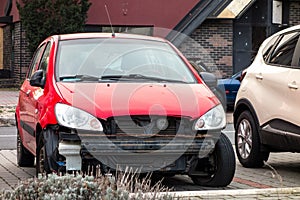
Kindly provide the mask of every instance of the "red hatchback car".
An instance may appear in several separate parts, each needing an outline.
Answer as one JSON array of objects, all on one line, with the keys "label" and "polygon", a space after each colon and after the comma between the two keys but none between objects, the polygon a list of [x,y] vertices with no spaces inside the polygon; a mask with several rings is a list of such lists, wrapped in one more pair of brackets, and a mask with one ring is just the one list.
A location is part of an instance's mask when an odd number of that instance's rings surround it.
[{"label": "red hatchback car", "polygon": [[89,165],[98,166],[103,173],[128,168],[139,169],[140,173],[154,172],[171,175],[178,174],[188,174],[196,184],[207,186],[226,186],[231,182],[235,171],[235,158],[231,143],[221,131],[226,126],[226,120],[224,110],[217,99],[186,59],[174,46],[164,39],[144,36],[121,34],[89,33],[57,35],[48,38],[40,44],[35,53],[28,71],[27,77],[21,87],[16,113],[18,136],[17,144],[18,164],[22,166],[34,166],[35,156],[37,173],[63,172],[76,170],[87,170]]}]

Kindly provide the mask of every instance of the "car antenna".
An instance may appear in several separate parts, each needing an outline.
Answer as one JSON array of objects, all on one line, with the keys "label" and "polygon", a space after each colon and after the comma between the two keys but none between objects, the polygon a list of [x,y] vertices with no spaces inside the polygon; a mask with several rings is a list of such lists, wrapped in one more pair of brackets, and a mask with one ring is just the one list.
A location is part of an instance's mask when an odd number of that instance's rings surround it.
[{"label": "car antenna", "polygon": [[108,9],[106,4],[105,3],[105,8],[108,19],[110,24],[112,33],[112,37],[115,37],[115,34],[111,21]]}]

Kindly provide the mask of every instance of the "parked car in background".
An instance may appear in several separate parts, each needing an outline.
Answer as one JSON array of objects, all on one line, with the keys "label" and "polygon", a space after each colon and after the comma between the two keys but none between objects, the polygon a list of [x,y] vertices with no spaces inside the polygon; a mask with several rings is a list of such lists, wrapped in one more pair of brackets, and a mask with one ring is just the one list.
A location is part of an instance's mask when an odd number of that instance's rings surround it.
[{"label": "parked car in background", "polygon": [[264,165],[264,161],[267,161],[270,152],[300,152],[300,103],[299,105],[300,94],[300,25],[298,25],[279,32],[266,39],[262,44],[253,63],[248,68],[237,95],[234,113],[235,141],[236,153],[241,164],[246,167],[260,167]]},{"label": "parked car in background", "polygon": [[227,110],[228,109],[233,109],[237,93],[239,89],[240,85],[240,80],[242,72],[243,71],[239,71],[229,78],[225,79],[219,79],[218,82],[218,86],[221,90],[225,89],[226,99]]},{"label": "parked car in background", "polygon": [[218,99],[209,89],[199,75],[180,52],[170,43],[163,39],[138,35],[102,33],[82,33],[78,34],[57,35],[49,37],[38,46],[29,68],[28,74],[21,87],[16,112],[17,136],[17,156],[19,166],[33,166],[35,157],[37,173],[45,173],[87,170],[89,166],[99,166],[102,173],[111,172],[127,168],[144,173],[153,172],[167,175],[182,174],[188,175],[195,184],[206,186],[226,186],[232,181],[235,170],[235,156],[231,143],[222,130],[226,125],[226,118],[224,110]]},{"label": "parked car in background", "polygon": [[217,84],[219,83],[217,77],[201,62],[197,62],[189,61],[190,63],[198,73],[203,79],[205,83],[206,83],[213,93],[214,93],[221,103],[225,111],[226,111],[227,107],[225,90],[223,85]]}]

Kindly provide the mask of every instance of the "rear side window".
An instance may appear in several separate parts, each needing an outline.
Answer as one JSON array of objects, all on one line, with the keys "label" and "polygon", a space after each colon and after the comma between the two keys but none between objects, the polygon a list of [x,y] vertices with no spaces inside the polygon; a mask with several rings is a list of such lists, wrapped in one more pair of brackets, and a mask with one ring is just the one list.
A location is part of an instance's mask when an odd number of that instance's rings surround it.
[{"label": "rear side window", "polygon": [[269,63],[271,64],[287,66],[291,66],[294,53],[299,37],[299,33],[297,32],[292,32],[294,33],[290,33],[283,35],[270,56]]},{"label": "rear side window", "polygon": [[277,37],[273,37],[264,48],[262,54],[263,52],[263,57],[266,62],[268,61],[270,54],[271,50],[273,49],[276,44],[277,39],[278,41],[279,36],[275,36]]}]

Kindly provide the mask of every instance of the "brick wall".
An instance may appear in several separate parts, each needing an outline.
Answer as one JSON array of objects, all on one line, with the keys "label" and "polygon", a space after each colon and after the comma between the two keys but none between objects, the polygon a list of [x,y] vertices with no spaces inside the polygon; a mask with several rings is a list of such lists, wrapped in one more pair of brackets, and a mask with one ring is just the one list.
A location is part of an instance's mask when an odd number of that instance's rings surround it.
[{"label": "brick wall", "polygon": [[10,70],[12,70],[13,65],[12,64],[12,49],[11,30],[11,26],[7,25],[8,26],[3,27],[3,69]]},{"label": "brick wall", "polygon": [[290,2],[290,8],[289,23],[291,26],[300,24],[300,2],[298,1],[296,2]]},{"label": "brick wall", "polygon": [[3,66],[3,30],[0,26],[0,69],[1,69],[5,68]]},{"label": "brick wall", "polygon": [[10,70],[11,72],[11,76],[15,81],[17,83],[23,80],[26,75],[27,70],[31,59],[31,56],[26,47],[27,47],[27,43],[25,37],[25,33],[23,30],[21,31],[21,22],[17,22],[12,25],[8,25],[4,27],[3,28],[3,69]]},{"label": "brick wall", "polygon": [[22,81],[26,75],[30,63],[31,57],[31,56],[27,49],[27,43],[25,34],[24,30],[22,30],[21,24],[22,23],[18,22],[14,24],[14,42],[13,46],[14,52],[14,66],[13,71],[16,78]]},{"label": "brick wall", "polygon": [[233,71],[232,64],[232,60],[233,42],[232,44],[233,36],[233,25],[231,20],[207,20],[198,28],[194,32],[179,48],[188,59],[198,62],[201,61],[220,78],[224,77],[228,77],[232,75]]}]

